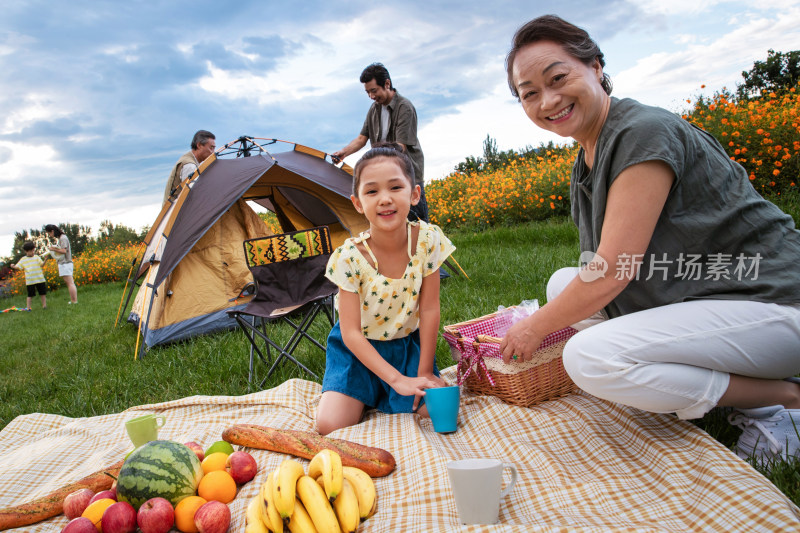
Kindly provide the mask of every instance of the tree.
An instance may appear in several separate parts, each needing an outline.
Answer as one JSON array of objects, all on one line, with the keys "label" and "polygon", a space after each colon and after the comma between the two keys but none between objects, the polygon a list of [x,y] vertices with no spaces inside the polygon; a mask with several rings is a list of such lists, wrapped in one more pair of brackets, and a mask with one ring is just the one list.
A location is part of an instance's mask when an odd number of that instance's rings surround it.
[{"label": "tree", "polygon": [[483,157],[476,158],[472,156],[467,156],[465,161],[456,165],[455,170],[462,173],[484,171],[490,171],[498,169],[506,165],[510,160],[520,155],[514,150],[498,151],[496,140],[487,134],[487,136],[483,143]]},{"label": "tree", "polygon": [[121,224],[115,224],[108,220],[104,220],[100,224],[98,235],[94,242],[98,248],[104,248],[120,244],[134,243],[139,242],[140,238],[135,230]]},{"label": "tree", "polygon": [[753,97],[760,97],[763,93],[775,92],[795,87],[800,79],[800,50],[783,53],[769,49],[766,61],[756,61],[751,70],[742,72],[744,83],[737,85],[737,95],[742,99],[747,99]]}]

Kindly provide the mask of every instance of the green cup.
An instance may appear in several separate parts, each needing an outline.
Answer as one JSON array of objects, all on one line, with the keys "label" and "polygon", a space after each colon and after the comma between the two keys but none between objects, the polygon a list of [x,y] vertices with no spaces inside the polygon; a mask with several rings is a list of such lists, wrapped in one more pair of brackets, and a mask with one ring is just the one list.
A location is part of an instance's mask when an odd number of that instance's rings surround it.
[{"label": "green cup", "polygon": [[164,425],[166,418],[162,415],[149,414],[131,419],[125,422],[126,431],[136,449],[145,444],[158,438],[158,429]]}]

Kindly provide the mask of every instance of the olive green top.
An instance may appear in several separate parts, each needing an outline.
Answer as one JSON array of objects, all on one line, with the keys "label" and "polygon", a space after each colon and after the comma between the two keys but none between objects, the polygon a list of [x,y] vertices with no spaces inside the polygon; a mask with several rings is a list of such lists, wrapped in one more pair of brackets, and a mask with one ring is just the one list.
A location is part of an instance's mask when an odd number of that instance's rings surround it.
[{"label": "olive green top", "polygon": [[[609,318],[668,304],[701,298],[749,300],[780,303],[799,303],[800,297],[800,235],[791,218],[773,204],[763,199],[753,188],[743,167],[733,162],[713,136],[666,110],[641,104],[633,100],[612,98],[609,114],[598,139],[594,165],[590,171],[584,163],[584,150],[580,150],[572,170],[571,189],[572,216],[579,229],[581,251],[596,252],[600,242],[609,187],[626,167],[647,161],[663,161],[672,169],[676,177],[643,258],[620,258],[624,264],[642,263],[638,274],[606,308]],[[630,270],[610,267],[605,276],[630,275]],[[615,258],[603,258],[611,264]]]}]

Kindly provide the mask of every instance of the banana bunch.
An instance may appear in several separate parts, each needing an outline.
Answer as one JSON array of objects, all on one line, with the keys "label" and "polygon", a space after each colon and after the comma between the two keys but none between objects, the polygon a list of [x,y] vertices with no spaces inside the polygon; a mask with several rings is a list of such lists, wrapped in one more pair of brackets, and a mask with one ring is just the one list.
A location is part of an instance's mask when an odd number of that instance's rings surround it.
[{"label": "banana bunch", "polygon": [[340,456],[336,452],[325,449],[314,456],[309,465],[307,475],[299,462],[289,459],[283,461],[276,470],[268,475],[259,492],[250,502],[247,509],[245,533],[283,533],[285,529],[292,533],[351,533],[357,531],[360,522],[375,514],[377,494],[373,479],[361,469],[342,465]]}]

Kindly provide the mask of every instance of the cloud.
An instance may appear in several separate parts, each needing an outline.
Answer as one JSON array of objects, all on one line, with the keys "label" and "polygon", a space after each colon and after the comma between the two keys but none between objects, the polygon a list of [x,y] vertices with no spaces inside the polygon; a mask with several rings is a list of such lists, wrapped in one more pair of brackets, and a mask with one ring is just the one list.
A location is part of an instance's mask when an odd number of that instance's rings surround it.
[{"label": "cloud", "polygon": [[642,57],[631,67],[622,71],[614,77],[615,88],[621,93],[639,95],[642,100],[663,100],[666,93],[675,101],[686,99],[697,92],[702,84],[717,91],[724,87],[733,90],[736,83],[742,80],[740,72],[751,69],[754,61],[766,58],[768,48],[787,51],[795,49],[800,41],[800,8],[792,7],[770,15],[749,13],[728,21],[726,25],[730,29],[713,38],[701,35],[681,36],[680,42],[686,45],[674,52],[661,52]]}]

